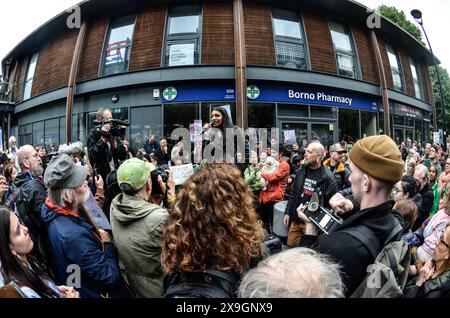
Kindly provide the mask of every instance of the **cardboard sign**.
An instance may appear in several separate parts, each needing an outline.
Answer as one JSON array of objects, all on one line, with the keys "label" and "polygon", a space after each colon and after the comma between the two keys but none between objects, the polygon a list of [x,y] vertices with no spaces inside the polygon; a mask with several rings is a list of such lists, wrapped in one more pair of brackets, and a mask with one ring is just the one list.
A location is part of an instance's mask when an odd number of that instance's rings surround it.
[{"label": "cardboard sign", "polygon": [[193,165],[191,164],[185,164],[187,165],[174,166],[170,167],[170,169],[173,173],[173,177],[174,179],[175,185],[180,185],[184,183],[190,176],[194,174]]}]

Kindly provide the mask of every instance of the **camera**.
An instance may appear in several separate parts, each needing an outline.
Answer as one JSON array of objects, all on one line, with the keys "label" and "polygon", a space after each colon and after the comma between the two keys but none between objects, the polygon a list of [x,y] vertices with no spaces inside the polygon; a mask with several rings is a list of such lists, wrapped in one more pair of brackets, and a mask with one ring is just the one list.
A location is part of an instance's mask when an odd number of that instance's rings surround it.
[{"label": "camera", "polygon": [[[125,135],[125,129],[130,125],[128,122],[116,119],[110,119],[108,120],[94,120],[93,123],[94,127],[103,135],[106,136],[110,136],[110,135],[114,136],[121,137]],[[109,132],[105,132],[101,130],[102,127],[108,124],[112,127],[111,128]]]},{"label": "camera", "polygon": [[166,185],[168,181],[168,175],[166,171],[163,167],[158,167],[157,169],[152,171],[151,173],[152,187],[152,194],[164,194],[158,182],[158,176],[161,176],[162,180]]},{"label": "camera", "polygon": [[334,214],[333,210],[324,208],[325,207],[320,206],[319,202],[319,198],[317,193],[313,193],[313,194],[305,212],[304,212],[306,216],[324,232],[328,234],[331,227],[336,223],[342,224],[343,220],[339,217]]},{"label": "camera", "polygon": [[273,255],[282,251],[282,243],[280,239],[276,234],[272,233],[270,233],[266,238],[264,242],[263,243],[267,249],[270,255]]}]

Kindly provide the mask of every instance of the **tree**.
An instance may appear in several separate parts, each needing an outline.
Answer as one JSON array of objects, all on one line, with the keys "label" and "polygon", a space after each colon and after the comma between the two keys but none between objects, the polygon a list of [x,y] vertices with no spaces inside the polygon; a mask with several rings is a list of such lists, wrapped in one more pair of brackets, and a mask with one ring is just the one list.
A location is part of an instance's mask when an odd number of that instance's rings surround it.
[{"label": "tree", "polygon": [[[446,123],[447,127],[446,128],[450,127],[450,78],[448,72],[444,67],[438,66],[442,87],[444,97],[444,101],[446,112]],[[436,72],[434,67],[430,67],[429,71],[432,83],[435,103],[437,118],[438,122],[442,121],[442,107],[441,103],[440,92]]]},{"label": "tree", "polygon": [[404,11],[399,11],[397,8],[384,5],[380,5],[377,10],[383,16],[387,18],[405,30],[420,42],[422,42],[422,34],[419,28],[408,20],[407,19]]},{"label": "tree", "polygon": [[[385,5],[378,6],[378,12],[383,16],[387,18],[408,32],[425,46],[425,45],[422,41],[422,34],[420,29],[412,23],[406,19],[404,12],[399,10],[394,7],[389,7]],[[446,123],[447,127],[450,127],[450,80],[449,75],[446,69],[438,65],[439,73],[441,78],[442,88],[444,95],[444,99],[446,114]],[[442,119],[442,108],[441,104],[440,91],[434,66],[429,67],[429,71],[432,83],[438,126]],[[436,127],[433,129],[437,130]]]}]

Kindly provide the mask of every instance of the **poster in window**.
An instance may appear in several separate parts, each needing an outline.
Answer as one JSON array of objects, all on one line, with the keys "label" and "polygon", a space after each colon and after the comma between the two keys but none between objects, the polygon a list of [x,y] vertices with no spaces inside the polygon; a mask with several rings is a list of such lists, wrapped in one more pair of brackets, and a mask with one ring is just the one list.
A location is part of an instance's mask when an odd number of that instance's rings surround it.
[{"label": "poster in window", "polygon": [[189,65],[193,65],[194,63],[194,43],[191,43],[187,44],[174,44],[170,46],[169,66]]}]

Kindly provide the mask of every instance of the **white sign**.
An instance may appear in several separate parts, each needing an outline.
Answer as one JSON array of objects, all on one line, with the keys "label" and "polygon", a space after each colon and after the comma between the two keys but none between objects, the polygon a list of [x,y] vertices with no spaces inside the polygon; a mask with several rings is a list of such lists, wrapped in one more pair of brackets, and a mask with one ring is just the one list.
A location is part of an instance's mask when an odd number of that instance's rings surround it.
[{"label": "white sign", "polygon": [[440,132],[433,132],[433,144],[437,144],[436,145],[441,143],[440,140]]},{"label": "white sign", "polygon": [[191,164],[185,164],[187,165],[174,166],[170,167],[170,169],[173,173],[173,177],[174,179],[175,185],[180,185],[184,183],[190,176],[194,174],[193,165]]},{"label": "white sign", "polygon": [[189,65],[193,65],[194,63],[194,43],[191,43],[187,44],[174,44],[170,46],[169,66]]},{"label": "white sign", "polygon": [[284,130],[284,140],[286,144],[290,144],[291,145],[297,142],[296,139],[296,135],[295,130]]}]

